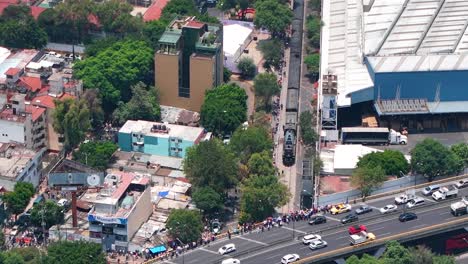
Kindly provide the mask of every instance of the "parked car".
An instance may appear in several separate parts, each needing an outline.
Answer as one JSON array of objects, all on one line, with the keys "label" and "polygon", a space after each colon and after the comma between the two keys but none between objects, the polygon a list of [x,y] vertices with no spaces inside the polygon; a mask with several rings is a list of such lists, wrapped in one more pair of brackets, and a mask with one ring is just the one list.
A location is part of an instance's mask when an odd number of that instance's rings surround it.
[{"label": "parked car", "polygon": [[69,203],[68,200],[63,198],[64,199],[60,199],[57,203],[58,205],[64,207],[68,206]]},{"label": "parked car", "polygon": [[322,239],[320,235],[310,234],[309,235],[305,235],[303,238],[303,244],[307,244],[306,245],[311,243],[313,241]]},{"label": "parked car", "polygon": [[220,221],[218,219],[214,219],[211,224],[211,227],[212,231],[214,234],[218,234],[221,230],[222,229],[222,225]]},{"label": "parked car", "polygon": [[457,181],[456,184],[455,184],[458,189],[460,189],[468,187],[468,179],[464,179]]},{"label": "parked car", "polygon": [[425,187],[422,192],[423,195],[427,196],[431,195],[436,191],[440,189],[440,185],[431,185],[426,187]]},{"label": "parked car", "polygon": [[351,211],[352,208],[350,204],[346,204],[342,203],[333,206],[330,211],[332,215],[343,213]]},{"label": "parked car", "polygon": [[380,208],[380,212],[383,214],[389,213],[397,211],[397,209],[398,209],[396,205],[390,204],[391,205],[387,205],[382,208]]},{"label": "parked car", "polygon": [[240,260],[232,258],[228,258],[230,259],[226,259],[221,262],[221,264],[239,264],[241,263]]},{"label": "parked car", "polygon": [[357,214],[352,213],[345,216],[345,217],[341,219],[341,223],[344,224],[345,224],[353,222],[358,221],[358,218]]},{"label": "parked car", "polygon": [[309,224],[312,225],[326,223],[326,221],[327,221],[325,216],[315,216],[311,218],[310,217]]},{"label": "parked car", "polygon": [[349,234],[351,235],[359,233],[362,231],[368,232],[367,231],[367,229],[365,225],[352,225],[354,226],[350,226],[348,230]]},{"label": "parked car", "polygon": [[417,197],[407,203],[406,206],[408,208],[412,208],[418,206],[419,206],[425,203],[425,199],[420,197]]},{"label": "parked car", "polygon": [[312,241],[309,245],[309,248],[313,250],[323,248],[327,246],[327,242],[323,240],[314,240],[316,241]]},{"label": "parked car", "polygon": [[359,215],[371,212],[374,210],[369,206],[367,205],[361,205],[360,207],[355,210],[355,212],[358,216]]},{"label": "parked car", "polygon": [[411,212],[408,212],[404,213],[399,216],[399,220],[400,222],[404,222],[416,219],[418,218],[416,214]]},{"label": "parked car", "polygon": [[232,244],[228,244],[220,248],[219,247],[218,253],[222,255],[230,253],[235,251],[236,249],[235,244],[231,243]]},{"label": "parked car", "polygon": [[285,255],[281,260],[281,263],[283,264],[287,264],[292,263],[299,260],[300,258],[301,257],[297,254],[289,254]]}]

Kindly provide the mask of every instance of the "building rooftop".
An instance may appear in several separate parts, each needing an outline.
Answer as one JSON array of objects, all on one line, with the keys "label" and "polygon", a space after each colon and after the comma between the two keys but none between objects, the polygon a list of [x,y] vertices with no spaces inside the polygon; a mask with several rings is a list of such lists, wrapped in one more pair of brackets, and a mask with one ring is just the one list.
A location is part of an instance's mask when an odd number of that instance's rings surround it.
[{"label": "building rooftop", "polygon": [[334,170],[341,169],[353,169],[355,168],[360,157],[373,152],[382,152],[382,150],[377,149],[368,147],[361,145],[355,144],[357,145],[336,145],[334,151]]},{"label": "building rooftop", "polygon": [[162,9],[166,6],[169,1],[170,0],[155,0],[151,6],[147,9],[143,16],[143,20],[146,22],[154,20],[158,20],[161,16],[162,12]]},{"label": "building rooftop", "polygon": [[42,83],[40,78],[38,77],[23,76],[21,77],[20,78],[20,85],[26,88],[30,91],[32,92],[36,92],[42,88]]},{"label": "building rooftop", "polygon": [[[150,135],[162,138],[168,138],[173,137],[180,138],[184,140],[194,142],[200,139],[204,134],[204,128],[200,127],[192,127],[179,125],[169,124],[139,120],[137,121],[129,120],[122,127],[119,132],[124,133],[141,133],[145,135]],[[166,129],[155,130],[154,127],[157,126],[165,126]]]},{"label": "building rooftop", "polygon": [[9,68],[5,73],[5,75],[8,75],[13,76],[17,74],[22,70],[18,68]]},{"label": "building rooftop", "polygon": [[17,177],[17,176],[35,156],[36,156],[37,152],[26,148],[18,144],[6,143],[0,143],[0,177],[13,179]]},{"label": "building rooftop", "polygon": [[223,50],[226,56],[232,56],[236,54],[240,47],[244,44],[246,39],[251,35],[253,30],[251,28],[247,27],[237,24],[232,24],[230,25],[225,25],[223,28]]},{"label": "building rooftop", "polygon": [[181,37],[181,30],[175,30],[173,31],[165,31],[161,37],[158,42],[161,43],[177,44],[177,43]]},{"label": "building rooftop", "polygon": [[17,52],[13,52],[3,47],[0,47],[0,83],[5,83],[6,79],[6,72],[11,68],[17,68],[21,69],[25,68],[27,64],[31,62],[40,52],[36,50],[27,49],[21,50]]},{"label": "building rooftop", "polygon": [[37,97],[33,98],[32,103],[34,105],[40,106],[51,109],[55,109],[55,105],[54,100],[56,99],[58,100],[75,99],[75,96],[71,95],[67,93],[65,93],[57,97],[56,97],[49,95],[35,96]]}]

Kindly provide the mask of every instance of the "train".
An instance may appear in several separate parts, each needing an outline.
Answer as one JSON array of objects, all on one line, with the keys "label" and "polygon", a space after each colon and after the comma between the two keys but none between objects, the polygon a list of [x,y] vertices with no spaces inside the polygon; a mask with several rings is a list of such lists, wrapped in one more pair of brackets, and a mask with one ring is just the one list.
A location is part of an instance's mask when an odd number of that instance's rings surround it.
[{"label": "train", "polygon": [[288,85],[286,103],[286,116],[284,128],[283,158],[283,164],[288,167],[293,166],[296,161],[296,152],[298,129],[299,103],[301,74],[302,64],[301,66],[303,34],[304,0],[294,0],[293,7],[293,13],[294,15],[291,26],[291,35],[289,43],[290,51],[290,56],[288,78]]}]

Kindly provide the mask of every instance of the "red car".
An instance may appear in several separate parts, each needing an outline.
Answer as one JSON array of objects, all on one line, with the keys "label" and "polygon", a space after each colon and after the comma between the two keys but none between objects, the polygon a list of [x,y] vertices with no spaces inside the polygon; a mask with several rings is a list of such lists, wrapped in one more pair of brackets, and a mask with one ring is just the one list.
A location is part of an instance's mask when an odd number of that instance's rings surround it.
[{"label": "red car", "polygon": [[362,225],[356,225],[349,227],[349,234],[351,235],[356,234],[362,231],[367,231],[367,230],[366,226]]}]

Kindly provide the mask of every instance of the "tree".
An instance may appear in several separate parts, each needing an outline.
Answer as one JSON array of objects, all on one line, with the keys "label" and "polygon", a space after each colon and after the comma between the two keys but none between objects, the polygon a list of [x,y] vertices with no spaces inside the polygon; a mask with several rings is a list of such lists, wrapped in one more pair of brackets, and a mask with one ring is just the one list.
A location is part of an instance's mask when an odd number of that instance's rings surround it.
[{"label": "tree", "polygon": [[455,264],[457,263],[454,257],[453,256],[441,255],[439,256],[434,256],[432,262],[434,264]]},{"label": "tree", "polygon": [[223,206],[223,201],[221,195],[215,191],[215,190],[210,187],[203,187],[196,189],[192,196],[192,198],[194,202],[197,207],[198,208],[203,211],[204,214],[206,214],[210,215],[221,209]]},{"label": "tree", "polygon": [[400,244],[396,241],[389,241],[386,245],[386,249],[382,257],[382,263],[385,264],[412,264],[412,257],[408,249],[407,249]]},{"label": "tree", "polygon": [[56,107],[53,113],[53,117],[54,121],[53,126],[56,132],[63,135],[65,139],[64,146],[67,150],[71,150],[81,142],[85,137],[86,132],[90,129],[91,125],[90,118],[90,112],[87,106],[87,103],[83,99],[79,100],[67,99],[62,101],[58,100],[54,101]]},{"label": "tree", "polygon": [[262,221],[268,217],[272,216],[275,211],[275,208],[285,205],[288,201],[290,197],[290,194],[287,187],[279,181],[277,177],[273,175],[263,176],[252,175],[244,180],[241,187],[242,193],[240,205],[241,215],[240,222],[246,222],[251,221],[255,222]]},{"label": "tree", "polygon": [[132,93],[133,94],[131,100],[127,103],[119,102],[117,109],[113,112],[113,119],[116,123],[120,125],[124,124],[128,120],[138,120],[138,119],[150,121],[159,121],[161,113],[159,102],[159,98],[155,88],[151,86],[148,86],[141,82],[139,82],[131,87]]},{"label": "tree", "polygon": [[255,95],[258,96],[262,97],[265,105],[265,109],[268,110],[271,108],[271,100],[272,96],[279,94],[281,90],[281,88],[279,85],[275,74],[271,73],[260,73],[255,77],[254,82]]},{"label": "tree", "polygon": [[253,59],[249,57],[242,57],[239,61],[237,65],[237,67],[239,70],[242,78],[247,79],[249,79],[255,76],[257,70],[255,65]]},{"label": "tree", "polygon": [[262,53],[263,55],[263,59],[265,60],[264,67],[264,68],[269,69],[271,65],[272,66],[276,69],[280,69],[282,64],[283,56],[283,49],[284,49],[283,45],[281,41],[277,39],[271,39],[269,40],[264,40],[259,42],[258,47]]},{"label": "tree", "polygon": [[200,237],[203,230],[203,225],[201,216],[198,211],[183,209],[173,209],[170,214],[167,221],[166,226],[168,230],[170,235],[174,238],[179,240],[186,244],[190,242],[197,241]]},{"label": "tree", "polygon": [[229,144],[229,148],[239,157],[242,163],[246,164],[254,153],[260,153],[267,150],[267,153],[271,154],[270,152],[273,147],[273,143],[268,131],[262,127],[251,126],[246,129],[242,128],[238,128],[233,134]]},{"label": "tree", "polygon": [[5,252],[4,257],[2,264],[25,264],[25,262],[22,256],[15,252],[9,251],[10,252]]},{"label": "tree", "polygon": [[20,49],[39,49],[43,47],[47,44],[47,33],[41,28],[39,26],[30,13],[30,7],[23,5],[11,5],[6,7],[0,19],[0,45]]},{"label": "tree", "polygon": [[223,72],[223,81],[226,83],[228,83],[230,80],[232,74],[232,70],[231,72],[228,68],[224,67]]},{"label": "tree", "polygon": [[322,24],[321,21],[320,17],[309,15],[306,20],[307,38],[309,39],[309,43],[313,48],[318,49],[320,48],[320,33]]},{"label": "tree", "polygon": [[316,11],[321,12],[321,0],[309,0],[309,4],[310,8]]},{"label": "tree", "polygon": [[464,166],[468,166],[468,144],[466,143],[457,143],[459,144],[452,145],[451,148],[450,148],[452,152],[456,154],[459,159],[463,162]]},{"label": "tree", "polygon": [[154,20],[149,22],[145,23],[143,30],[143,33],[146,38],[150,44],[150,45],[155,51],[157,49],[159,40],[162,35],[165,31],[167,24],[165,21],[159,20]]},{"label": "tree", "polygon": [[224,84],[213,89],[207,91],[204,100],[204,102],[201,108],[201,119],[200,121],[204,128],[217,134],[230,134],[238,127],[247,120],[247,96],[244,90],[235,84]]},{"label": "tree", "polygon": [[111,46],[101,51],[95,57],[89,57],[85,60],[76,62],[74,66],[74,75],[78,78],[83,80],[83,84],[85,88],[96,88],[99,90],[103,105],[104,112],[109,116],[116,107],[119,101],[127,102],[131,99],[132,93],[130,87],[141,81],[150,81],[154,78],[153,73],[153,50],[145,41],[131,40],[124,40],[115,43]]},{"label": "tree", "polygon": [[47,248],[47,255],[46,259],[43,263],[54,264],[87,264],[85,263],[106,264],[106,259],[103,251],[102,250],[102,245],[96,243],[81,241],[60,241],[51,243]]},{"label": "tree", "polygon": [[386,150],[382,152],[373,152],[365,155],[360,158],[357,164],[357,167],[367,167],[380,166],[384,171],[386,175],[393,175],[400,176],[402,173],[405,174],[409,171],[409,164],[407,160],[401,152],[396,150]]},{"label": "tree", "polygon": [[319,72],[320,62],[320,54],[318,53],[314,53],[309,55],[308,55],[304,58],[304,62],[307,66],[307,68],[309,72],[312,76],[318,76]]},{"label": "tree", "polygon": [[0,250],[4,250],[5,246],[5,235],[3,231],[4,230],[0,230]]},{"label": "tree", "polygon": [[262,176],[274,175],[276,172],[270,152],[266,150],[263,151],[259,153],[256,153],[252,154],[247,164],[248,166],[249,174],[253,175],[251,174]]},{"label": "tree", "polygon": [[87,106],[90,112],[90,116],[91,128],[95,131],[99,130],[103,126],[104,120],[104,114],[103,110],[101,106],[101,100],[99,95],[99,91],[96,89],[86,89],[82,96],[83,100],[87,103]]},{"label": "tree", "polygon": [[170,21],[174,19],[177,15],[182,16],[191,16],[198,15],[198,13],[197,9],[193,0],[172,0],[163,8],[162,13],[161,20]]},{"label": "tree", "polygon": [[367,254],[364,254],[360,260],[356,255],[354,255],[350,257],[346,260],[346,264],[379,264],[380,262],[375,258]]},{"label": "tree", "polygon": [[433,260],[434,255],[430,249],[421,245],[420,245],[411,248],[410,247],[409,252],[413,261],[412,264],[421,264],[432,263],[432,258]]},{"label": "tree", "polygon": [[[228,189],[234,186],[237,182],[237,166],[235,156],[228,150],[224,146],[218,139],[213,139],[209,141],[204,141],[187,149],[187,152],[183,164],[183,168],[187,178],[195,188],[206,187],[210,187],[219,193],[223,193]],[[213,160],[215,157],[216,161]]]},{"label": "tree", "polygon": [[272,0],[262,0],[260,1],[256,1],[255,6],[256,13],[255,16],[254,23],[257,28],[265,28],[274,36],[279,36],[283,35],[286,28],[290,25],[292,20],[293,14],[290,8],[286,5],[278,1]]},{"label": "tree", "polygon": [[15,214],[15,219],[18,214],[22,213],[28,204],[31,198],[34,194],[34,188],[31,183],[21,182],[16,182],[13,192],[8,192],[3,195],[3,200],[6,204],[7,208],[11,213]]},{"label": "tree", "polygon": [[46,225],[45,225],[47,229],[54,225],[58,224],[62,224],[64,221],[64,213],[62,212],[63,208],[51,200],[48,200],[44,203],[40,203],[33,206],[31,213],[31,223],[37,227],[42,227],[42,221],[44,221]]},{"label": "tree", "polygon": [[361,194],[364,198],[368,196],[378,187],[386,180],[385,172],[380,166],[372,167],[364,166],[366,167],[357,167],[354,171],[351,177],[351,185],[356,188],[360,190]]},{"label": "tree", "polygon": [[108,141],[90,141],[80,145],[78,150],[73,153],[73,159],[83,164],[85,164],[98,170],[103,171],[106,169],[108,164],[111,160],[114,153],[118,148],[118,146],[112,142]]},{"label": "tree", "polygon": [[413,172],[422,174],[427,178],[429,182],[433,181],[437,176],[446,176],[458,173],[462,170],[463,164],[459,157],[453,152],[439,142],[429,138],[426,138],[415,146],[411,152],[412,157],[411,160],[411,164]]},{"label": "tree", "polygon": [[121,35],[134,34],[140,32],[144,25],[141,16],[133,16],[130,14],[133,8],[130,4],[125,1],[117,0],[110,0],[102,3],[96,6],[95,11],[101,25],[104,31]]},{"label": "tree", "polygon": [[301,139],[303,144],[310,147],[315,146],[315,142],[318,140],[318,136],[314,129],[314,125],[313,122],[314,118],[313,114],[309,111],[305,111],[300,114],[299,127],[300,125],[300,132]]}]

